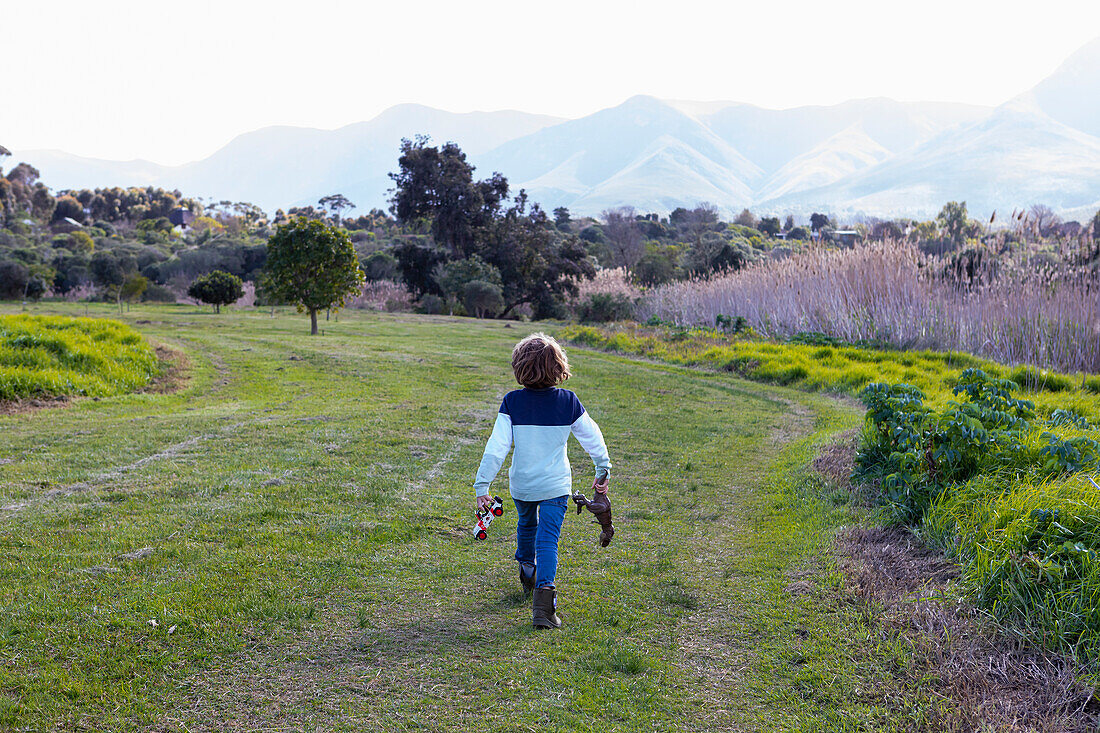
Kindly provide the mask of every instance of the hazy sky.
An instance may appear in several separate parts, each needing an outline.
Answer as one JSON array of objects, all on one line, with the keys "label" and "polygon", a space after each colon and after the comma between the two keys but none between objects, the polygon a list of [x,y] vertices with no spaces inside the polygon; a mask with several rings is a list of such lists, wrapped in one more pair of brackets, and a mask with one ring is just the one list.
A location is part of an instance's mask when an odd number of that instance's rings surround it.
[{"label": "hazy sky", "polygon": [[453,111],[513,109],[577,118],[640,93],[674,99],[743,101],[778,108],[874,96],[997,105],[1034,85],[1100,31],[1100,2],[1093,0],[904,1],[862,0],[734,2],[727,0],[500,2],[447,2],[310,0],[253,2],[52,1],[0,0],[0,40],[5,68],[0,77],[0,143],[13,149],[56,148],[83,155],[117,159],[144,158],[173,165],[206,156],[239,133],[276,123],[331,128],[371,118],[394,103],[416,102]]}]

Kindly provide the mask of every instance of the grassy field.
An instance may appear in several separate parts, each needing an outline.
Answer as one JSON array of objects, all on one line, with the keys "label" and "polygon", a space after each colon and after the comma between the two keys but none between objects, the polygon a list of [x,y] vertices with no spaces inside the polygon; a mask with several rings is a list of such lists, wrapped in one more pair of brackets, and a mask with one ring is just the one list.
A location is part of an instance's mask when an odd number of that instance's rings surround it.
[{"label": "grassy field", "polygon": [[[302,316],[250,311],[214,315],[195,307],[138,307],[121,317],[150,339],[187,353],[192,377],[177,393],[116,396],[0,418],[0,730],[360,730],[502,731],[917,730],[951,703],[937,700],[905,641],[876,628],[862,608],[844,598],[829,549],[836,529],[854,519],[843,495],[823,492],[802,473],[816,446],[861,421],[861,410],[824,396],[573,347],[570,383],[604,430],[615,465],[612,491],[618,532],[610,548],[598,548],[596,527],[570,513],[563,533],[559,591],[563,630],[536,634],[515,577],[512,507],[481,544],[469,537],[473,476],[501,396],[510,388],[509,349],[528,326],[439,317],[344,313],[313,338]],[[590,482],[587,457],[571,445],[578,487]],[[35,312],[71,312],[64,306],[41,305]],[[506,496],[505,477],[494,488]]]}]

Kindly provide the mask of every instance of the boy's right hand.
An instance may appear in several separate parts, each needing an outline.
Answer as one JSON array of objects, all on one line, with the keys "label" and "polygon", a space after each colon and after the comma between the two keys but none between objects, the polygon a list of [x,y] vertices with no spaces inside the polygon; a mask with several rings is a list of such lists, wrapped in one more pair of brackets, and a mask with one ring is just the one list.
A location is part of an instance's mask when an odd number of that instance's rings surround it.
[{"label": "boy's right hand", "polygon": [[477,496],[475,502],[476,510],[480,512],[487,511],[493,502],[493,497],[487,494],[485,495]]}]

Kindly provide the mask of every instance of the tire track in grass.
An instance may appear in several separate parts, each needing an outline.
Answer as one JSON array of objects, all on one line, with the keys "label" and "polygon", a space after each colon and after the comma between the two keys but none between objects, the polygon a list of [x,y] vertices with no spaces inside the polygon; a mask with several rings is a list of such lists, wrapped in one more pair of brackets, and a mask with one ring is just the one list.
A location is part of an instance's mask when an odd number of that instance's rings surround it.
[{"label": "tire track in grass", "polygon": [[143,457],[126,464],[98,473],[86,480],[51,489],[40,495],[38,501],[26,501],[0,508],[8,510],[19,510],[44,501],[87,491],[106,486],[130,473],[154,463],[184,455],[187,450],[207,441],[225,437],[234,434],[244,427],[272,422],[275,418],[260,418],[255,420],[243,421],[222,428],[214,432],[193,436],[169,445],[157,452]]}]

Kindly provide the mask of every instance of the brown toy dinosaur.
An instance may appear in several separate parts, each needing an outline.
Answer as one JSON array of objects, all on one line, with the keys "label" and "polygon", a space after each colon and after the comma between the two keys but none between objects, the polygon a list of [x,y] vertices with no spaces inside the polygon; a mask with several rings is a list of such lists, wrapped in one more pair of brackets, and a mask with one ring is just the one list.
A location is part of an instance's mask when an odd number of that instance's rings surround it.
[{"label": "brown toy dinosaur", "polygon": [[577,507],[578,516],[585,507],[595,515],[594,523],[601,525],[600,543],[603,548],[608,546],[615,532],[612,522],[611,504],[607,495],[608,478],[604,478],[602,482],[598,481],[593,484],[594,494],[593,499],[589,500],[580,492],[575,493],[571,496]]}]

